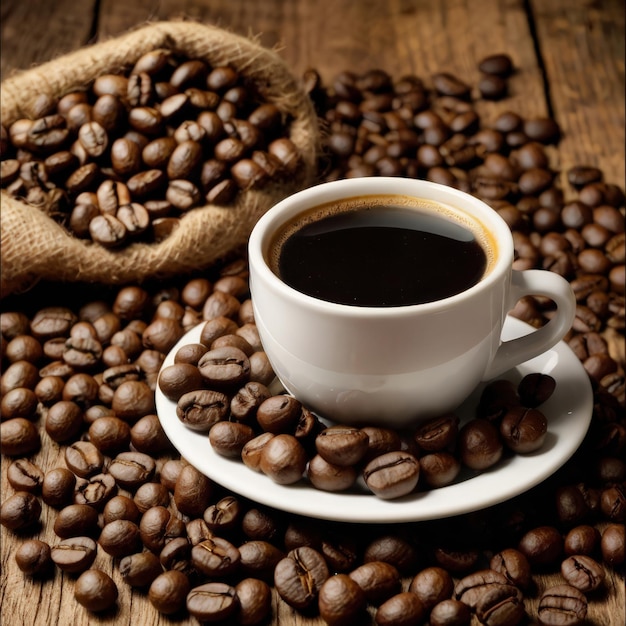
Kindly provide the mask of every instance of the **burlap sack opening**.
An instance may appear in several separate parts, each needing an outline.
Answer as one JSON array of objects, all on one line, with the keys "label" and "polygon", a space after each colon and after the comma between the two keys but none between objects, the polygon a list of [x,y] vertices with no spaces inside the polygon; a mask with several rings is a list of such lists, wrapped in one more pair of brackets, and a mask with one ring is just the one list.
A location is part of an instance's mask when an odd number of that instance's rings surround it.
[{"label": "burlap sack opening", "polygon": [[59,97],[72,90],[83,89],[100,74],[120,71],[130,66],[144,53],[157,48],[166,48],[186,57],[204,59],[212,65],[231,65],[242,75],[255,83],[261,96],[292,118],[289,137],[297,145],[303,161],[297,174],[284,183],[268,185],[262,189],[241,192],[233,205],[228,207],[206,205],[189,211],[182,217],[179,227],[166,239],[158,243],[135,243],[119,250],[108,250],[96,244],[73,237],[61,226],[37,209],[13,198],[3,191],[1,197],[1,297],[23,290],[40,280],[96,282],[106,284],[120,284],[176,275],[206,268],[244,244],[258,218],[280,199],[312,183],[314,179],[319,146],[317,119],[311,102],[278,54],[261,46],[254,41],[213,26],[181,21],[151,23],[121,36],[68,54],[12,77],[2,83],[0,96],[2,123],[7,126],[17,119],[29,116],[29,107],[41,92]]}]

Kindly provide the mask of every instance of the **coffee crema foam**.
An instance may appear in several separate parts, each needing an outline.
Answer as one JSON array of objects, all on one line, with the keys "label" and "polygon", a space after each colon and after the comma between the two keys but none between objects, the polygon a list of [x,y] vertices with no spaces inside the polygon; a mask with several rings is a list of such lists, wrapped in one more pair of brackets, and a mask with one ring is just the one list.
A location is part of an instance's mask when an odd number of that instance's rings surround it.
[{"label": "coffee crema foam", "polygon": [[354,197],[327,202],[305,210],[281,225],[270,241],[266,254],[266,261],[274,274],[280,277],[280,259],[285,242],[302,228],[325,218],[344,213],[375,207],[389,206],[414,210],[427,215],[435,213],[437,217],[446,219],[470,231],[485,253],[486,265],[481,280],[485,278],[494,267],[498,254],[498,246],[493,234],[477,218],[451,206],[436,201],[403,195],[390,194],[386,195],[375,194]]}]

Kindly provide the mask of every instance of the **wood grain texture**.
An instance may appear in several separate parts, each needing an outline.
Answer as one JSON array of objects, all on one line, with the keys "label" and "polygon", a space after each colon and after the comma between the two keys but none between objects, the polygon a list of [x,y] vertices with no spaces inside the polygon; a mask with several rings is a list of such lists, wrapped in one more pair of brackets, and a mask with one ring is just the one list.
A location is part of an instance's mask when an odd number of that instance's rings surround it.
[{"label": "wood grain texture", "polygon": [[[326,82],[345,68],[358,72],[379,67],[398,77],[412,72],[428,80],[434,71],[450,71],[475,86],[478,77],[477,60],[493,52],[507,52],[518,70],[509,82],[510,97],[500,102],[478,102],[478,111],[488,121],[507,108],[527,117],[544,116],[551,112],[564,130],[559,151],[550,152],[564,171],[573,164],[586,163],[602,168],[608,181],[624,185],[624,8],[621,0],[527,0],[360,0],[262,0],[54,0],[3,0],[1,5],[2,77],[88,44],[94,36],[105,40],[147,21],[183,18],[209,22],[239,33],[256,37],[266,47],[277,48],[297,76],[310,67],[317,68]],[[43,583],[25,578],[15,565],[14,551],[21,538],[2,528],[0,536],[0,605],[2,625],[27,626],[108,624],[118,626],[156,626],[197,624],[196,620],[160,616],[150,605],[144,593],[132,590],[123,582],[112,559],[101,551],[95,565],[114,576],[121,596],[116,611],[96,617],[86,612],[73,600],[73,577],[57,573]],[[591,597],[587,626],[624,626],[624,580],[615,572],[609,572],[603,593]],[[272,626],[321,626],[320,619],[302,617],[274,596]],[[44,469],[65,465],[62,450],[44,434],[42,450],[32,459]],[[535,593],[526,600],[530,616],[534,614],[539,592],[561,579],[556,573],[537,576]],[[39,538],[55,543],[52,527],[55,512],[44,505]],[[12,491],[5,476],[9,460],[2,458],[2,500]]]}]

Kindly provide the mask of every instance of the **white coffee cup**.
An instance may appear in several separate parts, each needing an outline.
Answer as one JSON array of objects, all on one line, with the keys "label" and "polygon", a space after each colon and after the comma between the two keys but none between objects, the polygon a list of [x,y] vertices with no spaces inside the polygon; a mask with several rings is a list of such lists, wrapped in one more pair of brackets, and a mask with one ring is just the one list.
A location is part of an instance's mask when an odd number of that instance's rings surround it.
[{"label": "white coffee cup", "polygon": [[[510,229],[495,210],[473,196],[442,185],[414,179],[375,177],[335,181],[308,188],[279,202],[258,221],[249,239],[250,288],[256,324],[267,356],[285,389],[318,415],[343,424],[380,424],[400,428],[456,409],[482,381],[489,380],[546,351],[562,339],[571,326],[575,313],[575,298],[568,282],[553,272],[538,270],[513,271],[514,248]],[[270,267],[270,246],[275,245],[276,233],[300,214],[318,206],[364,196],[397,196],[428,200],[479,223],[488,234],[491,260],[490,268],[478,283],[456,295],[424,304],[390,307],[353,306],[326,301],[302,293],[287,285]],[[506,316],[520,298],[528,295],[545,296],[556,302],[556,313],[546,325],[522,337],[503,342],[500,337]]]}]

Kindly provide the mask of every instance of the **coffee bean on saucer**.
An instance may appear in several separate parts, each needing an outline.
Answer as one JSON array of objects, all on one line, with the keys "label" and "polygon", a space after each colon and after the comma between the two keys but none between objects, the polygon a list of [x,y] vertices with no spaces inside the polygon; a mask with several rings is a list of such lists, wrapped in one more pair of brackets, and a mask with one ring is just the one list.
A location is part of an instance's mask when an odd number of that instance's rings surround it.
[{"label": "coffee bean on saucer", "polygon": [[367,464],[363,471],[363,477],[369,489],[379,497],[386,499],[394,499],[410,493],[416,486],[418,481],[420,468],[418,460],[411,454],[400,451],[387,453],[375,458]]},{"label": "coffee bean on saucer", "polygon": [[315,438],[315,444],[317,451],[327,462],[335,465],[346,466],[354,465],[360,461],[368,450],[368,434],[359,428],[336,425],[325,429]]}]

